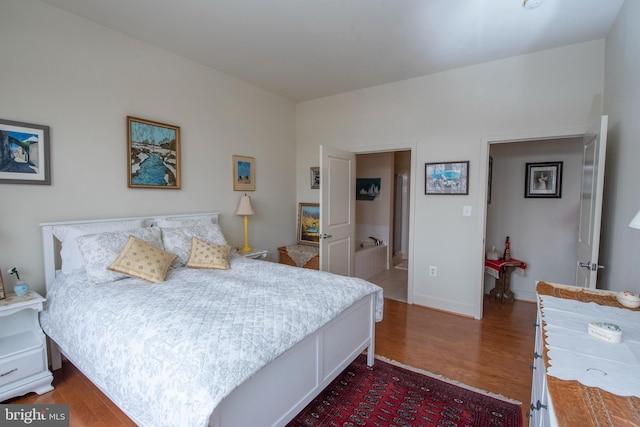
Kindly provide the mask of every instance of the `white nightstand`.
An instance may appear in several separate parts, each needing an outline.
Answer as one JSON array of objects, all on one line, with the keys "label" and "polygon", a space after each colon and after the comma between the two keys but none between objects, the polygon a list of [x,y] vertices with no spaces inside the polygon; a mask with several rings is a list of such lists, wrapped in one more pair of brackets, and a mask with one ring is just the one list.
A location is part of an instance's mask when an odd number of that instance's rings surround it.
[{"label": "white nightstand", "polygon": [[52,383],[53,377],[48,368],[46,338],[39,324],[38,313],[42,310],[45,299],[36,292],[30,291],[26,296],[18,297],[14,294],[8,294],[6,299],[0,300],[0,402],[13,397],[21,396],[29,392],[34,392],[41,394],[53,390]]},{"label": "white nightstand", "polygon": [[269,251],[268,250],[256,249],[255,248],[248,252],[237,251],[238,254],[246,258],[259,259],[266,259],[269,253]]}]

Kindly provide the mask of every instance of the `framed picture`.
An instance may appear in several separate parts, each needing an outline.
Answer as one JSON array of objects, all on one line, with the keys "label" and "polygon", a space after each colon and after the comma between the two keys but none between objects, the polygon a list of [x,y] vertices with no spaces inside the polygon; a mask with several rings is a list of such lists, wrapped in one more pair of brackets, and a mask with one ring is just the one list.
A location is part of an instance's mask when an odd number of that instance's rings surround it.
[{"label": "framed picture", "polygon": [[361,200],[372,201],[379,196],[380,192],[381,184],[381,178],[356,178],[356,200]]},{"label": "framed picture", "polygon": [[526,163],[525,188],[525,198],[561,198],[562,170],[563,162],[544,162],[542,163]]},{"label": "framed picture", "polygon": [[180,127],[128,116],[127,121],[128,149],[128,188],[147,188],[180,189]]},{"label": "framed picture", "polygon": [[469,161],[456,161],[458,162],[428,163],[425,164],[425,195],[468,195],[468,185]]},{"label": "framed picture", "polygon": [[298,210],[298,222],[297,243],[300,244],[312,245],[319,246],[320,230],[320,208],[318,203],[299,203]]},{"label": "framed picture", "polygon": [[5,291],[3,282],[1,272],[0,274],[0,300],[5,299],[6,297],[6,293]]},{"label": "framed picture", "polygon": [[493,157],[489,155],[488,172],[488,176],[487,197],[487,204],[491,204],[492,186],[492,181],[493,161]]},{"label": "framed picture", "polygon": [[255,191],[255,158],[235,155],[233,155],[233,191]]},{"label": "framed picture", "polygon": [[51,181],[50,170],[50,149],[49,130],[48,126],[13,121],[0,119],[0,183],[25,184],[35,184],[50,185]]},{"label": "framed picture", "polygon": [[320,187],[320,171],[319,167],[311,167],[310,170],[310,179],[311,189],[319,189]]}]

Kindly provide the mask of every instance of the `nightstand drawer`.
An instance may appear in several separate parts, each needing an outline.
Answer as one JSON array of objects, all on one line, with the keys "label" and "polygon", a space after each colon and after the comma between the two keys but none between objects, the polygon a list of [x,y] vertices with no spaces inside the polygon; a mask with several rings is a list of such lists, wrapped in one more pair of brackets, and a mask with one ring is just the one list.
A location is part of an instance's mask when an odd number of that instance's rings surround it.
[{"label": "nightstand drawer", "polygon": [[45,369],[45,357],[44,348],[26,353],[20,354],[5,360],[0,360],[0,387],[44,371]]}]

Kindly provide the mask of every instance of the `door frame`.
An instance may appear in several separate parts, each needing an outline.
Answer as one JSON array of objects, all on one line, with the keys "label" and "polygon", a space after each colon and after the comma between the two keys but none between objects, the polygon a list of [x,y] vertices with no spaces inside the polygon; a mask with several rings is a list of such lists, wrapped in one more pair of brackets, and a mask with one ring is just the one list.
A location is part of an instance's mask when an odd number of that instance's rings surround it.
[{"label": "door frame", "polygon": [[479,220],[481,224],[479,235],[475,240],[478,245],[478,249],[479,269],[477,277],[476,290],[477,290],[474,301],[474,318],[480,320],[483,315],[484,281],[484,269],[485,249],[486,227],[487,205],[486,201],[488,188],[488,161],[491,145],[495,144],[519,142],[532,142],[546,140],[565,138],[582,138],[588,130],[587,126],[581,128],[575,128],[555,130],[544,130],[510,133],[497,136],[486,136],[481,139],[480,162],[479,168],[480,180],[477,210],[480,216]]},{"label": "door frame", "polygon": [[407,300],[407,304],[413,304],[414,262],[414,241],[415,213],[417,180],[417,149],[418,145],[417,140],[403,143],[395,143],[372,146],[359,146],[342,148],[343,150],[350,151],[357,155],[364,154],[383,153],[401,151],[410,151],[410,160],[411,168],[409,176],[409,235],[407,245],[408,249],[408,259]]}]

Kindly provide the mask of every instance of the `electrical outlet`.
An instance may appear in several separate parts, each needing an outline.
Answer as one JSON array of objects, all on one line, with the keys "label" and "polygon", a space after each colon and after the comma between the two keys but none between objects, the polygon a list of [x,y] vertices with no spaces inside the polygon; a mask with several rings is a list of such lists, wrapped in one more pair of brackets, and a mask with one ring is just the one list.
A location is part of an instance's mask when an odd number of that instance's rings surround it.
[{"label": "electrical outlet", "polygon": [[437,276],[437,267],[435,266],[429,266],[429,276],[433,276],[433,277]]}]

